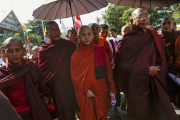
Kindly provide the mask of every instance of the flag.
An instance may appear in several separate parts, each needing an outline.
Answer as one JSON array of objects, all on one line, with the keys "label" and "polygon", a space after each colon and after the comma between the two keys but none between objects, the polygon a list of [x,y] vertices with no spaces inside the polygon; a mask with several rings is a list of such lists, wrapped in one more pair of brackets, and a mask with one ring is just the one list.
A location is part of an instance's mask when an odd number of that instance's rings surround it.
[{"label": "flag", "polygon": [[77,16],[73,17],[73,24],[75,29],[78,34],[79,32],[79,31],[82,25],[81,21],[80,16]]},{"label": "flag", "polygon": [[27,44],[28,43],[31,41],[28,39],[28,33],[24,25],[23,26],[24,36]]},{"label": "flag", "polygon": [[47,30],[45,26],[44,31],[44,36],[48,35],[47,34]]}]

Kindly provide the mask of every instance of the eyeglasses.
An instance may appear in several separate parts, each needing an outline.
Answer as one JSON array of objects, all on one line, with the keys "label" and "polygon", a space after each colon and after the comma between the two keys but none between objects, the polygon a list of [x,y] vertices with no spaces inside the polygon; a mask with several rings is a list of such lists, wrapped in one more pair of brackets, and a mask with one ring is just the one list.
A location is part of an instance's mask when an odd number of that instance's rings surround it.
[{"label": "eyeglasses", "polygon": [[141,20],[139,19],[145,18],[146,19],[150,17],[150,14],[146,14],[142,15],[143,14],[139,15],[134,19],[136,19]]}]

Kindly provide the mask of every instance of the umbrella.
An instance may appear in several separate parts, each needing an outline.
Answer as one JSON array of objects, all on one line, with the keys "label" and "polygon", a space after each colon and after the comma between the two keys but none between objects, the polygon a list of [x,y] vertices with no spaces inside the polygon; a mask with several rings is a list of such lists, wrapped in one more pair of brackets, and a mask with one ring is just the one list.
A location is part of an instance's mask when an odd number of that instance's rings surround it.
[{"label": "umbrella", "polygon": [[110,0],[107,2],[112,3],[118,5],[124,6],[135,7],[144,7],[148,8],[157,7],[169,7],[171,5],[178,3],[180,3],[180,0]]},{"label": "umbrella", "polygon": [[47,2],[35,10],[33,12],[33,16],[40,19],[52,20],[56,19],[72,17],[78,15],[80,15],[92,12],[96,10],[98,10],[102,8],[107,6],[108,5],[107,0],[52,0],[47,0]]}]

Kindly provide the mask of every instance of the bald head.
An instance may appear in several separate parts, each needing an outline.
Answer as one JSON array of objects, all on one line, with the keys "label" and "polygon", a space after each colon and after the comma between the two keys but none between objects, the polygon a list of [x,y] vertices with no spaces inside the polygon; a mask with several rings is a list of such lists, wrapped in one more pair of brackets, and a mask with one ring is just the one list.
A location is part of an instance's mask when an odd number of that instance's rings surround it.
[{"label": "bald head", "polygon": [[3,43],[4,48],[6,49],[8,44],[16,42],[19,42],[23,49],[23,42],[18,38],[14,37],[10,37],[6,39]]},{"label": "bald head", "polygon": [[91,42],[92,44],[93,37],[91,29],[87,26],[83,26],[80,28],[79,35],[79,39],[81,43],[87,47],[91,47]]},{"label": "bald head", "polygon": [[87,26],[85,25],[81,27],[79,31],[79,34],[82,34],[82,32],[87,31],[91,31],[92,32],[90,28]]},{"label": "bald head", "polygon": [[134,18],[134,16],[138,15],[140,13],[145,10],[146,11],[149,13],[147,9],[145,8],[137,8],[132,12],[131,17]]},{"label": "bald head", "polygon": [[171,33],[173,29],[174,25],[173,27],[174,23],[174,22],[173,18],[169,17],[165,17],[162,21],[161,24],[161,28],[163,32],[167,32]]},{"label": "bald head", "polygon": [[146,28],[149,24],[150,19],[150,15],[147,9],[145,8],[138,8],[134,10],[131,15],[131,23],[145,32],[146,32]]}]

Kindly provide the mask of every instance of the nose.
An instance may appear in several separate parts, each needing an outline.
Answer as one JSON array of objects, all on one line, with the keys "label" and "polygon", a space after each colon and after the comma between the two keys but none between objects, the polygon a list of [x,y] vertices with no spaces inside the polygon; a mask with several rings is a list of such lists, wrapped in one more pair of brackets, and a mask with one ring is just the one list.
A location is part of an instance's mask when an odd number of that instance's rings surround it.
[{"label": "nose", "polygon": [[13,51],[13,56],[17,56],[17,52],[15,51]]}]

